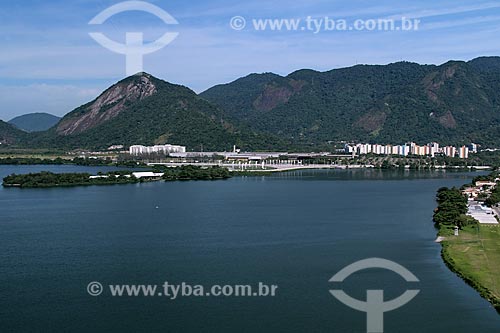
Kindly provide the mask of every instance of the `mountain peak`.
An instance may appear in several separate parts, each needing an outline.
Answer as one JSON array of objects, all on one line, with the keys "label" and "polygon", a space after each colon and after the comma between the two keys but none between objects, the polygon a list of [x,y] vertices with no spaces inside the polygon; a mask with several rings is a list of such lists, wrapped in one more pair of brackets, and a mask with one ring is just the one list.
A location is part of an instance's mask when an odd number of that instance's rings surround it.
[{"label": "mountain peak", "polygon": [[158,90],[156,82],[158,79],[147,73],[142,72],[127,78],[115,84],[109,88],[94,101],[79,108],[69,114],[61,121],[57,127],[57,133],[61,135],[69,135],[78,134],[97,126],[117,116],[127,108],[131,104],[145,99],[157,93]]},{"label": "mountain peak", "polygon": [[137,73],[127,77],[120,81],[120,82],[124,81],[131,80],[139,78],[156,79],[158,79],[157,78],[150,74],[146,72],[139,72]]}]

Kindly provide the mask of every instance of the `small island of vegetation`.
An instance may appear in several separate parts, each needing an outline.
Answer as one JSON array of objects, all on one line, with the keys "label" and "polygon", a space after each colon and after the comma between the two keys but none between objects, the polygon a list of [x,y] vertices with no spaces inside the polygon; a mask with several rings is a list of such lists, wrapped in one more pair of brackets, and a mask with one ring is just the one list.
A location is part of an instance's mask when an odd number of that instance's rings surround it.
[{"label": "small island of vegetation", "polygon": [[139,167],[146,167],[146,164],[140,161],[128,160],[122,160],[114,161],[109,158],[87,158],[83,157],[65,158],[58,157],[54,158],[26,157],[10,157],[0,158],[0,165],[66,165],[89,166],[107,166],[130,167],[136,168]]},{"label": "small island of vegetation", "polygon": [[113,172],[106,174],[102,174],[97,176],[93,176],[88,173],[60,173],[58,174],[50,172],[41,172],[37,173],[34,173],[19,175],[14,174],[6,177],[3,180],[3,187],[35,188],[61,187],[76,186],[105,185],[134,183],[138,180],[128,173],[126,174],[122,172]]},{"label": "small island of vegetation", "polygon": [[232,177],[226,168],[216,167],[207,168],[187,165],[174,168],[157,168],[152,172],[139,172],[117,171],[111,172],[104,174],[92,175],[88,173],[61,173],[43,172],[18,175],[14,174],[3,178],[3,187],[34,188],[64,187],[77,186],[106,185],[139,183],[140,182],[161,180],[168,181],[208,180],[218,180]]}]

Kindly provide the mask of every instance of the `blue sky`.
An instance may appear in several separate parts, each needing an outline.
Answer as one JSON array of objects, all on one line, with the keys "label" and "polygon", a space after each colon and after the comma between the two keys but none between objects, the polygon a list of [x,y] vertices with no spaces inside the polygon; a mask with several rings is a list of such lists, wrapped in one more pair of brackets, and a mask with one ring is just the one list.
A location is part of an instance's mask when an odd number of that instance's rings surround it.
[{"label": "blue sky", "polygon": [[[170,82],[186,85],[198,92],[216,84],[229,82],[253,72],[273,72],[284,75],[302,68],[322,70],[351,66],[357,63],[372,64],[384,64],[404,60],[421,63],[440,64],[449,60],[467,60],[480,56],[500,55],[500,2],[475,0],[414,1],[364,0],[302,0],[296,1],[274,0],[235,1],[231,0],[202,1],[198,0],[152,0],[148,1],[167,11],[178,21],[178,25],[167,25],[151,14],[135,11],[116,15],[101,26],[89,26],[88,22],[101,11],[122,1],[108,0],[34,0],[12,1],[2,0],[0,14],[0,119],[8,120],[17,115],[32,112],[48,112],[61,116],[78,106],[95,98],[103,89],[125,77],[125,57],[105,49],[94,41],[87,33],[99,30],[110,38],[120,42],[124,41],[126,32],[144,32],[146,41],[153,41],[168,31],[179,32],[178,38],[165,48],[144,58],[145,71]],[[251,25],[251,19],[304,19],[308,16],[347,20],[409,17],[421,19],[420,30],[414,31],[325,31],[315,34],[310,31],[255,31]],[[232,30],[228,22],[237,15],[247,18],[247,28],[241,31]]]}]

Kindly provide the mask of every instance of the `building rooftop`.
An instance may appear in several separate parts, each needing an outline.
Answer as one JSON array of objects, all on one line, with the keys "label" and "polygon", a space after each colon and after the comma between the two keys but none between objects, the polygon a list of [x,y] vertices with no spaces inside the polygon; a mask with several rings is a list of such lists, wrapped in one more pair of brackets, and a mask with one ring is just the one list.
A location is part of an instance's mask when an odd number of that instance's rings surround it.
[{"label": "building rooftop", "polygon": [[474,218],[480,222],[478,223],[485,224],[499,224],[494,214],[494,211],[490,208],[481,205],[477,203],[474,203],[469,205],[469,207],[467,215],[468,215]]}]

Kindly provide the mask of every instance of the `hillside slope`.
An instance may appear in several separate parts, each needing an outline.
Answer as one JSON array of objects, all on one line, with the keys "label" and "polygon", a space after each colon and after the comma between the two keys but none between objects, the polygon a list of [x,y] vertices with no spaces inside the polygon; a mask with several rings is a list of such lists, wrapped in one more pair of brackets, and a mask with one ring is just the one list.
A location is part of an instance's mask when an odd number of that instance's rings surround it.
[{"label": "hillside slope", "polygon": [[105,91],[93,101],[82,106],[67,114],[53,129],[32,137],[29,144],[38,144],[51,147],[100,149],[119,144],[125,145],[142,144],[146,145],[170,143],[188,146],[189,150],[209,149],[214,150],[229,150],[235,144],[248,149],[266,148],[277,143],[270,135],[260,135],[244,128],[238,128],[226,121],[222,111],[199,97],[188,88],[160,80],[146,73],[142,73],[122,80]]},{"label": "hillside slope", "polygon": [[500,135],[500,57],[479,58],[469,62],[449,62],[440,66],[426,65],[404,62],[381,66],[362,65],[324,72],[301,70],[284,77],[271,74],[255,74],[228,84],[216,86],[199,95],[223,109],[232,120],[243,123],[253,129],[284,137],[297,143],[318,144],[338,140],[368,141],[384,143],[398,143],[411,140],[422,142],[438,141],[444,144],[458,144],[476,142],[491,146],[498,146]]},{"label": "hillside slope", "polygon": [[0,144],[2,147],[14,144],[17,144],[23,140],[24,140],[27,134],[24,132],[16,128],[12,125],[0,120]]}]

